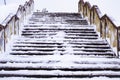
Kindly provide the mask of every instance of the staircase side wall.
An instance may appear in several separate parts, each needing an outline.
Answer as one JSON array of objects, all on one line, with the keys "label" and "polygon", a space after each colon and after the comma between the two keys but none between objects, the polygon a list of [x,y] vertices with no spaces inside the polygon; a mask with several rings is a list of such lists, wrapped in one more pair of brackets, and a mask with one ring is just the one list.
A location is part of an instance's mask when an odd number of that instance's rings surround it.
[{"label": "staircase side wall", "polygon": [[10,42],[10,40],[13,34],[14,35],[19,35],[20,33],[19,34],[20,30],[19,32],[20,28],[22,22],[23,23],[27,15],[31,14],[32,10],[33,12],[34,5],[34,1],[32,0],[30,0],[23,5],[24,6],[21,5],[19,6],[17,11],[16,14],[12,15],[13,16],[9,15],[8,16],[4,21],[4,24],[1,24],[0,28],[2,25],[3,29],[3,30],[0,31],[0,42],[1,40],[0,45],[0,52],[5,52],[6,50],[7,44],[9,40]]},{"label": "staircase side wall", "polygon": [[84,1],[82,0],[80,0],[78,4],[78,12],[83,14],[83,9]]},{"label": "staircase side wall", "polygon": [[88,19],[91,25],[92,24],[96,25],[96,31],[99,33],[100,37],[106,40],[107,40],[114,52],[115,52],[116,56],[119,56],[119,33],[117,32],[120,32],[120,30],[117,29],[119,29],[117,25],[115,25],[115,24],[110,17],[106,15],[102,15],[98,7],[99,6],[93,5],[91,8],[92,9],[88,9],[91,7],[88,6],[90,6],[89,2],[85,2],[82,0],[80,0],[79,3],[79,8],[80,6],[79,10],[82,10],[78,12],[81,12],[84,17],[88,17]]},{"label": "staircase side wall", "polygon": [[89,22],[90,20],[91,11],[90,13],[91,10],[91,6],[89,2],[86,2],[83,7],[84,12],[83,10],[83,15]]},{"label": "staircase side wall", "polygon": [[90,20],[93,20],[89,22],[91,22],[91,24],[95,24],[96,25],[96,29],[100,37],[101,26],[100,28],[100,16],[97,9],[99,9],[95,4],[91,9],[90,11],[92,15],[93,14],[90,18]]}]

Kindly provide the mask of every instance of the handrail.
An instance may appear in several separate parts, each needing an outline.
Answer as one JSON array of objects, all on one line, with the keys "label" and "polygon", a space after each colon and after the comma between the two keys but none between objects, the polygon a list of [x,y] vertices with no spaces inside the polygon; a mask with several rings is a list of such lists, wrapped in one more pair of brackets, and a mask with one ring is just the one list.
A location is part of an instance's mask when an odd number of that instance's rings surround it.
[{"label": "handrail", "polygon": [[10,13],[1,24],[1,25],[6,26],[6,25],[10,20],[11,22],[11,20],[14,15],[15,14]]},{"label": "handrail", "polygon": [[26,1],[24,5],[19,5],[19,6],[15,14],[11,14],[11,12],[0,25],[0,52],[2,52],[2,53],[6,51],[6,46],[8,42],[11,38],[12,35],[19,35],[19,29],[20,31],[21,22],[22,24],[24,20],[27,15],[31,14],[32,10],[33,12],[34,4],[34,0],[29,0],[27,3]]},{"label": "handrail", "polygon": [[93,24],[96,25],[96,29],[101,38],[105,39],[107,42],[108,40],[108,42],[115,53],[115,54],[118,58],[119,55],[120,47],[119,41],[120,42],[119,38],[120,34],[120,26],[117,26],[114,22],[109,16],[105,14],[103,15],[100,10],[98,6],[96,5],[90,6],[92,5],[88,2],[84,2],[83,0],[79,0],[78,7],[78,12],[84,15],[83,16],[83,17],[87,17],[89,22],[91,23],[89,24]]}]

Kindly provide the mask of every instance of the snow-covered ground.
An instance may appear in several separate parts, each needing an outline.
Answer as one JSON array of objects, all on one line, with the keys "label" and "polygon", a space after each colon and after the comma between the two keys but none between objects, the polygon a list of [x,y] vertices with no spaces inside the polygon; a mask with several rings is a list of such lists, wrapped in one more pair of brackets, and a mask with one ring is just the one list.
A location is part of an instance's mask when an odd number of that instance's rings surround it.
[{"label": "snow-covered ground", "polygon": [[[41,56],[41,58],[36,56],[32,56],[30,59],[30,57],[28,58],[16,57],[8,55],[0,55],[1,56],[0,60],[12,61],[16,60],[16,62],[19,61],[23,60],[24,61],[28,61],[33,62],[31,61],[35,62],[34,61],[36,62],[40,60],[42,61],[46,61],[46,62],[43,62],[43,67],[44,65],[46,66],[50,66],[47,62],[48,59],[49,62],[49,60],[53,61],[54,59],[59,61],[61,62],[54,64],[50,64],[56,66],[57,66],[61,65],[59,66],[65,67],[69,67],[70,64],[73,65],[73,62],[76,61],[86,61],[85,58],[79,57],[80,56],[68,55],[61,56],[57,55],[52,56],[54,57],[49,56],[45,57]],[[78,0],[68,0],[70,1],[66,0],[35,0],[35,10],[38,10],[39,8],[40,12],[43,8],[47,8],[48,11],[52,12],[56,11],[63,12],[77,12]],[[9,13],[15,13],[19,5],[20,4],[24,4],[25,0],[18,0],[20,1],[16,0],[12,1],[8,0],[11,2],[7,3],[7,6],[2,5],[2,1],[0,4],[0,9],[3,10],[0,14],[1,19],[0,20],[1,23]],[[118,62],[119,64],[119,59],[112,60],[111,59],[101,58],[100,60],[96,58],[95,59],[91,58],[87,58],[87,61],[94,62],[97,60],[98,60],[97,63],[106,62],[110,61],[111,60],[111,62]],[[25,79],[23,80],[29,80],[31,79],[23,78],[12,78],[11,76],[11,79],[9,78],[3,78],[1,79],[0,77],[0,80],[21,80]],[[106,80],[114,80],[112,79],[106,78],[107,77],[103,77],[101,78],[96,78],[86,79],[89,80],[96,80],[94,79],[99,80],[103,79]],[[63,36],[64,34],[63,32],[59,32],[55,37],[55,38],[52,38],[56,40],[56,37],[60,38],[61,39],[64,37],[60,35],[62,34]],[[18,66],[22,65],[23,67],[25,66],[29,66],[29,64],[27,65],[23,65],[23,63],[18,65],[17,65],[14,63],[13,63],[14,65],[12,65],[8,62],[8,63],[4,65],[7,66],[5,65],[9,66],[13,66],[15,65]],[[22,71],[18,71],[21,72],[17,74],[20,74],[25,73]],[[98,67],[103,67],[103,65],[98,65]],[[83,65],[83,67],[88,67],[90,66]],[[56,78],[52,78],[54,79],[50,79],[53,80],[57,80]],[[37,80],[33,78],[32,78],[31,80]],[[107,67],[111,65],[109,64],[108,64]],[[116,67],[117,66],[115,65],[112,67]],[[35,66],[40,66],[39,64]],[[42,74],[43,73],[39,72],[38,73]],[[65,80],[64,78],[60,80]],[[117,65],[118,68],[120,66],[118,65]],[[45,80],[49,80],[47,79],[42,79]],[[87,80],[85,79],[80,79],[83,80]],[[118,79],[114,79],[115,80],[120,80]],[[68,46],[68,50],[70,49]],[[75,79],[73,80],[77,80],[79,79]],[[51,72],[54,73],[55,75],[55,72]],[[34,67],[34,66],[35,65],[31,66]],[[27,73],[31,74],[28,72],[27,72]],[[36,75],[37,73],[37,72],[35,73]],[[73,57],[72,59],[70,58]],[[74,79],[69,79],[72,80]],[[3,72],[4,74],[4,71]],[[7,74],[7,71],[6,72]]]}]

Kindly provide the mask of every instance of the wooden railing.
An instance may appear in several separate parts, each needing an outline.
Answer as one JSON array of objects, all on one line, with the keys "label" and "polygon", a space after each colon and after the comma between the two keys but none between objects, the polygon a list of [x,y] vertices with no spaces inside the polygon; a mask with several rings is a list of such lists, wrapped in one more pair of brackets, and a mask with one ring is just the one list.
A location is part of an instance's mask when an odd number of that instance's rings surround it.
[{"label": "wooden railing", "polygon": [[90,23],[90,24],[94,24],[96,27],[96,29],[101,38],[105,39],[108,42],[115,53],[115,54],[118,58],[119,55],[120,47],[119,41],[120,43],[120,28],[117,24],[116,26],[115,22],[107,15],[106,14],[102,15],[100,10],[99,9],[97,5],[95,5],[91,6],[89,2],[84,2],[84,0],[80,0],[78,4],[78,12],[82,14],[84,16],[82,17],[87,17],[87,18]]},{"label": "wooden railing", "polygon": [[19,34],[21,25],[24,21],[26,16],[30,14],[31,14],[32,10],[33,12],[34,6],[34,1],[32,0],[30,0],[23,5],[24,6],[21,5],[20,4],[17,10],[16,14],[9,14],[6,18],[0,25],[0,52],[2,53],[6,51],[6,46],[8,42],[11,38],[12,35],[19,35],[20,33]]}]

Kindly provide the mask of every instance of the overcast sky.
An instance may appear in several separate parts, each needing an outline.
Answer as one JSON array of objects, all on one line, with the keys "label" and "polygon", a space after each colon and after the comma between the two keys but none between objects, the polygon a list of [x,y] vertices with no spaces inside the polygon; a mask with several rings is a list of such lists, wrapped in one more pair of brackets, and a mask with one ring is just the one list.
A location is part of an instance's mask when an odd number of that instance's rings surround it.
[{"label": "overcast sky", "polygon": [[38,4],[39,2],[39,5],[36,5],[36,8],[40,9],[40,10],[44,8],[47,8],[48,11],[52,11],[52,12],[54,11],[59,12],[57,11],[61,12],[59,11],[66,12],[66,11],[69,12],[67,11],[72,12],[77,12],[78,6],[77,8],[78,4],[77,6],[79,0],[35,0],[35,3]]}]

